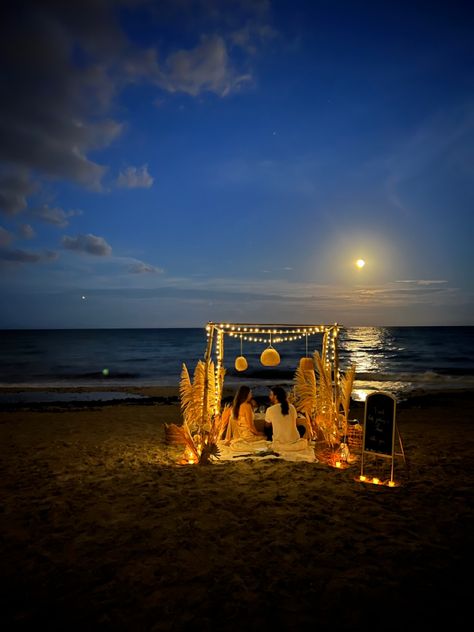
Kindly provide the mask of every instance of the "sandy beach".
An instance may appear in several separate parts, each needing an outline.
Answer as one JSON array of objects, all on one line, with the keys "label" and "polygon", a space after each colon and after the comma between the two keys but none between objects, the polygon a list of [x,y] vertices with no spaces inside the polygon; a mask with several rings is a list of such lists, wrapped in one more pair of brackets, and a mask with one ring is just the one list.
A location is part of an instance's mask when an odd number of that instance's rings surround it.
[{"label": "sandy beach", "polygon": [[[398,629],[402,626],[466,625],[470,619],[470,560],[473,526],[473,393],[419,397],[399,406],[396,416],[408,462],[396,458],[395,477],[401,484],[393,488],[358,483],[359,463],[340,471],[325,464],[246,459],[203,466],[177,466],[164,442],[164,424],[181,421],[176,389],[145,390],[151,401],[79,405],[5,406],[0,416],[2,565],[1,620],[4,629],[44,629],[179,630],[210,630],[265,629],[278,624],[280,629]],[[350,415],[363,419],[363,405],[354,403]]]}]

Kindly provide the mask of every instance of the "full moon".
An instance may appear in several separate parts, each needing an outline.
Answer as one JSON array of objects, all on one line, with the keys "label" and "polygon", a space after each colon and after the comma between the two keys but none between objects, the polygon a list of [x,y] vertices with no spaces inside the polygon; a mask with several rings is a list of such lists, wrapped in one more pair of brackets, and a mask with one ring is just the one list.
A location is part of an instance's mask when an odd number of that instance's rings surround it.
[{"label": "full moon", "polygon": [[365,260],[361,259],[358,259],[356,262],[356,266],[360,269],[362,269],[365,265],[366,264]]}]

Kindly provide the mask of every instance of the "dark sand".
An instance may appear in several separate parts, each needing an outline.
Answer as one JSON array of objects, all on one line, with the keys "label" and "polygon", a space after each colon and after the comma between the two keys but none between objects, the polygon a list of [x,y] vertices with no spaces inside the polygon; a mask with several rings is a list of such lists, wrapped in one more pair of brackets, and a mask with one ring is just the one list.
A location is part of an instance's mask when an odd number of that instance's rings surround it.
[{"label": "dark sand", "polygon": [[[403,483],[394,489],[358,483],[359,463],[340,471],[320,462],[312,464],[273,460],[226,462],[203,466],[176,466],[164,443],[163,422],[180,422],[176,389],[154,389],[148,404],[134,402],[101,404],[5,407],[0,414],[0,518],[2,542],[0,623],[3,629],[92,630],[264,630],[277,625],[279,629],[404,629],[415,625],[427,630],[434,625],[471,626],[471,560],[473,524],[473,445],[474,393],[424,397],[399,406],[397,418],[408,463],[396,458],[395,479]],[[355,404],[350,416],[362,418],[361,408]]]}]

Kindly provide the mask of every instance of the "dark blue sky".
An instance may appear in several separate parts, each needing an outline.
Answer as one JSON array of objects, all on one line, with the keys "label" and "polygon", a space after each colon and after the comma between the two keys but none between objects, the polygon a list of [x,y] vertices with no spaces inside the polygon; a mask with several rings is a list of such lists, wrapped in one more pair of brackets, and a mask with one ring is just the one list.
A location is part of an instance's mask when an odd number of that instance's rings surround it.
[{"label": "dark blue sky", "polygon": [[[474,203],[474,76],[473,13],[469,2],[309,2],[100,0],[19,2],[1,8],[0,191],[0,267],[3,302],[0,327],[125,327],[200,326],[208,321],[341,323],[345,325],[389,325],[474,324],[472,235]],[[361,271],[354,264],[359,257],[367,262]]]}]

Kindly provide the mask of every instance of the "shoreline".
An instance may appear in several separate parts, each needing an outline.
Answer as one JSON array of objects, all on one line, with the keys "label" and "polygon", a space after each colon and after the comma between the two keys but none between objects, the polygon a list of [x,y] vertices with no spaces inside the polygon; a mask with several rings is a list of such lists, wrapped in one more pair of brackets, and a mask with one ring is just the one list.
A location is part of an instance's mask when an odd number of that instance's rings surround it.
[{"label": "shoreline", "polygon": [[[17,402],[2,403],[1,396],[11,394],[26,393],[31,394],[38,393],[51,395],[49,402],[53,402],[54,393],[61,394],[93,394],[97,393],[131,395],[129,401],[140,405],[145,403],[162,402],[179,402],[179,385],[171,386],[133,386],[129,385],[113,386],[51,386],[47,387],[37,386],[24,387],[20,386],[0,386],[0,409],[5,405],[14,406]],[[406,397],[397,398],[397,406],[405,407],[415,405],[419,402],[429,402],[439,399],[453,398],[462,399],[474,397],[474,390],[470,388],[421,389],[415,390]],[[110,405],[123,403],[127,398],[123,397],[115,399],[89,399],[82,400],[76,399],[58,401],[58,403],[67,404],[81,403],[85,405],[103,402]],[[224,386],[222,399],[232,397],[237,389],[232,385]],[[357,399],[351,398],[351,407],[364,407],[364,401]],[[41,404],[47,404],[49,401],[37,402],[31,399],[26,402],[18,402],[18,405]],[[256,400],[264,400],[265,396],[257,395]]]}]

